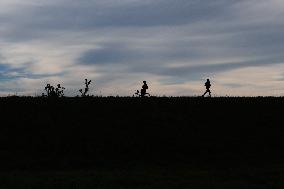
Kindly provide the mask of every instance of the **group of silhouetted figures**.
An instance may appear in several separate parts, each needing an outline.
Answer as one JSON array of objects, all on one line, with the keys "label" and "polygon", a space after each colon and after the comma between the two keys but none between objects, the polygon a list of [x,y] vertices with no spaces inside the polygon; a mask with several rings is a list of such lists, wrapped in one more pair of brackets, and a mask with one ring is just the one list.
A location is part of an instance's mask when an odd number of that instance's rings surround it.
[{"label": "group of silhouetted figures", "polygon": [[[47,94],[42,93],[42,97],[63,97],[64,95],[63,91],[66,89],[59,84],[58,83],[57,87],[53,87],[52,85],[48,84],[47,85],[45,88]],[[151,96],[148,92],[147,94],[147,89],[149,88],[146,81],[143,81],[143,84],[141,90],[137,90],[133,96],[140,97],[149,97]],[[89,86],[91,82],[91,80],[85,79],[85,89],[80,89],[79,92],[81,93],[81,97],[88,97],[89,95],[87,94],[89,90]],[[206,91],[205,92],[202,96],[203,98],[208,92],[208,96],[211,97],[211,92],[210,90],[211,84],[209,79],[208,78],[204,85],[206,87]]]},{"label": "group of silhouetted figures", "polygon": [[[145,91],[148,89],[148,85],[147,85],[146,81],[143,81],[142,89],[139,91],[138,89],[136,92],[133,96],[143,97],[148,96],[150,96],[150,94]],[[208,78],[204,85],[206,88],[206,90],[202,96],[202,97],[206,97],[205,96],[208,92],[208,96],[211,97],[211,92],[210,90],[211,84],[209,79]]]}]

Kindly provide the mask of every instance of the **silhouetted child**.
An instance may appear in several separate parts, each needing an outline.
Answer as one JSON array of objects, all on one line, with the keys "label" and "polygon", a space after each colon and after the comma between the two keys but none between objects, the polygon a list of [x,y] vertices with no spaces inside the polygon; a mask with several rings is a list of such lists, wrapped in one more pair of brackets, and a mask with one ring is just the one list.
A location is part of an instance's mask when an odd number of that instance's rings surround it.
[{"label": "silhouetted child", "polygon": [[141,91],[141,97],[143,97],[147,94],[149,93],[146,93],[147,88],[148,90],[148,86],[146,82],[147,81],[143,81],[143,85]]},{"label": "silhouetted child", "polygon": [[209,79],[208,78],[205,84],[206,90],[204,94],[202,96],[203,98],[208,91],[210,98],[211,96],[211,91],[210,90],[211,84]]}]

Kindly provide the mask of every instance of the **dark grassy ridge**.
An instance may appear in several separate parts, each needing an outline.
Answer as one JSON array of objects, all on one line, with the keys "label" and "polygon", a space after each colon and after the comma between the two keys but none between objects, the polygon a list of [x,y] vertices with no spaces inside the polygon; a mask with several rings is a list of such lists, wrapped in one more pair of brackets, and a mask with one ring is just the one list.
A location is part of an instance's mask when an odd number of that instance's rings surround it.
[{"label": "dark grassy ridge", "polygon": [[58,188],[65,186],[84,188],[94,187],[105,188],[187,188],[192,186],[196,188],[247,188],[272,188],[284,186],[284,137],[283,112],[284,98],[153,98],[67,98],[57,99],[35,98],[14,98],[0,98],[1,121],[0,134],[0,166],[3,173],[0,180],[0,186],[6,187],[11,184],[15,187],[20,187],[11,180],[15,180],[29,188]]}]

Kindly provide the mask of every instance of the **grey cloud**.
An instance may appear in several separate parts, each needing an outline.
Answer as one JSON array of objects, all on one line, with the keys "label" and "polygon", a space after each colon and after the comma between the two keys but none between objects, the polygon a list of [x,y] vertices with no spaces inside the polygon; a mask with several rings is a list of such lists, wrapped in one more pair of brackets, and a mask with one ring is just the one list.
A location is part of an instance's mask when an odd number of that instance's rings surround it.
[{"label": "grey cloud", "polygon": [[158,70],[157,69],[157,73],[164,75],[168,75],[177,76],[192,74],[197,73],[203,73],[208,74],[220,72],[228,71],[230,70],[243,68],[248,67],[268,66],[272,66],[274,64],[284,64],[284,57],[282,56],[283,57],[270,58],[255,60],[239,62],[234,62],[215,64],[208,65],[204,64],[202,65],[186,66],[175,68],[166,68]]},{"label": "grey cloud", "polygon": [[243,86],[241,84],[233,83],[227,83],[222,85],[224,85],[224,86],[232,88],[238,88]]},{"label": "grey cloud", "polygon": [[[33,73],[27,69],[30,67],[28,66],[32,63],[24,63],[23,66],[17,67],[13,67],[7,62],[6,62],[4,58],[2,61],[4,62],[0,63],[0,79],[1,81],[8,80],[6,81],[12,80],[16,80],[22,78],[37,79],[49,77],[56,76],[63,76],[64,72],[57,74],[41,74]],[[0,58],[1,59],[1,56]]]},{"label": "grey cloud", "polygon": [[[135,44],[138,46],[133,46],[122,43],[110,44],[104,44],[101,49],[88,51],[82,54],[80,58],[76,61],[81,64],[92,65],[98,65],[103,66],[107,64],[126,65],[128,66],[130,72],[151,73],[162,75],[184,75],[188,73],[213,73],[254,66],[263,66],[284,63],[283,48],[277,41],[280,34],[276,37],[271,36],[271,42],[269,39],[259,38],[259,39],[254,36],[240,40],[238,36],[228,41],[234,44],[230,44],[226,41],[226,37],[220,40],[213,41],[213,43],[208,43],[207,47],[202,44],[208,42],[208,39],[198,42],[186,41],[175,43],[177,42],[164,42],[158,46],[164,46],[164,47],[156,51],[151,48],[139,48],[139,44]],[[219,58],[218,57],[222,59],[238,58],[245,59],[253,59],[248,61],[238,62],[219,63],[209,64],[207,63]],[[187,62],[187,66],[174,66],[175,64],[182,62]],[[266,35],[265,33],[258,33],[259,36]],[[264,43],[268,43],[266,47]],[[264,46],[259,45],[263,43]],[[267,54],[264,52],[270,52]]]},{"label": "grey cloud", "polygon": [[[221,19],[224,13],[228,11],[232,4],[238,1],[233,0],[221,0],[217,1],[203,0],[190,0],[192,1],[184,0],[168,0],[166,1],[160,0],[152,1],[141,2],[137,1],[125,3],[122,3],[118,1],[108,1],[108,3],[97,3],[100,1],[95,1],[79,2],[73,3],[69,1],[59,1],[58,3],[49,5],[32,7],[26,12],[19,13],[19,16],[24,15],[24,23],[34,26],[45,27],[49,28],[76,29],[107,26],[134,26],[139,27],[165,25],[178,25],[196,22],[203,20],[208,20],[217,18]],[[36,15],[31,22],[27,19],[34,15]]]},{"label": "grey cloud", "polygon": [[133,65],[138,66],[142,64],[152,64],[154,63],[163,64],[163,62],[179,61],[183,61],[192,58],[196,59],[202,56],[202,53],[189,46],[188,42],[172,43],[171,42],[168,47],[164,47],[165,43],[154,46],[157,48],[155,48],[148,46],[145,47],[138,43],[136,44],[128,44],[123,42],[121,43],[114,43],[104,44],[98,49],[93,49],[83,53],[77,61],[79,64],[94,65],[102,65],[111,63],[112,64],[118,64]]},{"label": "grey cloud", "polygon": [[[150,74],[173,79],[167,83],[183,82],[182,76],[187,80],[196,79],[202,75],[227,71],[246,67],[269,66],[284,62],[283,52],[284,48],[284,25],[278,19],[274,22],[257,22],[241,17],[239,11],[247,11],[245,6],[239,6],[248,1],[242,0],[147,0],[142,1],[126,0],[86,0],[82,1],[60,0],[51,0],[43,5],[39,3],[24,7],[13,12],[0,14],[1,24],[0,29],[2,37],[1,41],[5,41],[9,44],[26,45],[22,42],[36,39],[52,48],[52,44],[58,44],[56,40],[60,41],[60,35],[64,36],[65,41],[72,41],[69,45],[62,42],[62,46],[58,46],[58,53],[63,48],[75,45],[81,53],[74,62],[78,66],[94,66],[97,72],[103,76],[100,81],[113,79],[113,75],[123,77],[128,74]],[[48,77],[53,75],[40,75],[29,71],[28,66],[14,70],[4,63],[0,65],[0,78],[35,78]],[[89,48],[80,49],[80,42],[84,43]],[[73,41],[73,36],[78,36],[79,40]],[[48,58],[49,54],[40,52]],[[259,12],[259,17],[264,16]],[[98,42],[92,39],[100,39]],[[56,35],[56,39],[51,38]],[[63,72],[60,77],[64,77]],[[74,66],[71,62],[70,67]]]},{"label": "grey cloud", "polygon": [[94,50],[90,50],[86,52],[79,58],[78,62],[82,64],[99,65],[103,65],[107,63],[119,63],[117,64],[125,63],[136,60],[137,61],[141,58],[143,57],[143,52],[137,50],[131,49],[125,46],[121,45],[109,44],[111,45],[106,45],[103,47],[99,49]]},{"label": "grey cloud", "polygon": [[203,1],[197,0],[187,1],[189,0],[168,0],[166,1],[162,0],[139,2],[141,1],[107,1],[105,4],[100,1],[79,1],[62,0],[55,3],[45,4],[41,6],[38,4],[20,9],[7,15],[0,15],[1,24],[8,29],[6,37],[13,41],[20,40],[24,40],[38,38],[48,35],[50,31],[80,31],[97,29],[107,27],[115,28],[122,27],[137,27],[139,28],[155,26],[176,26],[195,23],[201,21],[218,20],[222,20],[225,13],[227,18],[231,15],[229,10],[233,3],[238,2],[234,0],[220,0],[216,1],[204,0]]}]

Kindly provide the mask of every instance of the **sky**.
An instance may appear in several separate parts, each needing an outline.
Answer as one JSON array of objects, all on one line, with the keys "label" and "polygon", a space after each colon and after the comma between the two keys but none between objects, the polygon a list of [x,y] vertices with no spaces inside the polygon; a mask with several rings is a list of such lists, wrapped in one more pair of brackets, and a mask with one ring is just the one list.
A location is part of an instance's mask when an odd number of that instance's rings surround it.
[{"label": "sky", "polygon": [[90,94],[108,96],[110,95],[131,96],[136,90],[141,88],[143,79],[147,81],[149,88],[148,93],[159,96],[201,96],[205,90],[204,84],[207,78],[211,80],[213,96],[284,96],[284,0],[145,0],[16,0],[0,0],[0,95],[39,95],[43,92],[46,84],[56,85],[59,83],[66,88],[65,92],[66,96],[74,96],[79,95],[79,89],[84,88],[84,78],[91,79]]}]

